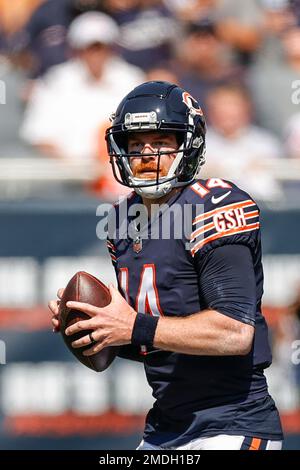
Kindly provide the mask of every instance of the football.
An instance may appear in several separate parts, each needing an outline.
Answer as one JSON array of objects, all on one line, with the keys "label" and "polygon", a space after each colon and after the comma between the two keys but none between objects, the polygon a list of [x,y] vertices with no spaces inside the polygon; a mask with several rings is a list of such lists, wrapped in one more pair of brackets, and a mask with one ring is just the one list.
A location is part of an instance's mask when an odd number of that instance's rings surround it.
[{"label": "football", "polygon": [[90,318],[90,316],[82,312],[65,307],[68,301],[75,301],[88,303],[97,307],[105,307],[111,302],[111,296],[109,290],[102,282],[90,274],[82,271],[76,273],[71,279],[65,288],[64,293],[59,306],[60,326],[60,331],[67,347],[78,360],[87,367],[95,371],[100,372],[108,368],[118,353],[119,347],[115,346],[110,346],[105,348],[101,351],[92,356],[84,356],[82,353],[92,345],[87,345],[81,348],[73,348],[71,345],[72,342],[92,332],[92,330],[86,330],[76,333],[72,336],[68,336],[64,333],[67,327],[81,320],[85,320]]}]

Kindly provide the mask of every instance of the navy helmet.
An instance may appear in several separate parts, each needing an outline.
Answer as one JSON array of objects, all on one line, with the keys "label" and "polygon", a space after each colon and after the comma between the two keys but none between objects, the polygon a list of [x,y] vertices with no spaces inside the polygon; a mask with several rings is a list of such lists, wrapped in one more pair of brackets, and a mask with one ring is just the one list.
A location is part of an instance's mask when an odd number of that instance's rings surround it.
[{"label": "navy helmet", "polygon": [[[201,166],[205,161],[205,136],[206,128],[203,113],[197,101],[185,90],[174,84],[161,81],[150,81],[142,84],[135,88],[121,101],[116,112],[111,116],[112,126],[107,129],[106,134],[107,146],[115,177],[119,183],[132,188],[139,194],[151,198],[158,198],[170,192],[172,188],[187,185],[194,180]],[[158,159],[156,178],[150,180],[134,177],[131,169],[130,158],[139,155],[135,153],[128,153],[128,135],[133,132],[156,132],[175,133],[178,144],[178,149],[174,151],[158,151],[154,154]],[[166,176],[160,178],[160,160],[162,154],[177,154]]]}]

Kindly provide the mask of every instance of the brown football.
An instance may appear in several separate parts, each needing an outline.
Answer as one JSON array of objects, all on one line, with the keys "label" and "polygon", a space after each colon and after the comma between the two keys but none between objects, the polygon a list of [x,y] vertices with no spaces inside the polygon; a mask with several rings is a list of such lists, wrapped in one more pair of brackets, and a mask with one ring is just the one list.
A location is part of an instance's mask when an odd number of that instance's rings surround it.
[{"label": "brown football", "polygon": [[66,286],[59,308],[60,322],[60,330],[65,343],[74,356],[83,364],[89,368],[98,372],[104,371],[112,362],[118,353],[119,347],[115,346],[110,346],[105,348],[101,351],[92,356],[87,357],[81,354],[92,346],[90,345],[75,349],[71,345],[72,342],[92,332],[92,330],[85,330],[70,336],[65,336],[65,331],[67,327],[76,322],[82,320],[91,318],[86,314],[77,310],[73,310],[65,306],[68,301],[75,301],[87,303],[99,307],[106,307],[111,301],[111,296],[108,288],[103,283],[93,276],[83,271],[75,274]]}]

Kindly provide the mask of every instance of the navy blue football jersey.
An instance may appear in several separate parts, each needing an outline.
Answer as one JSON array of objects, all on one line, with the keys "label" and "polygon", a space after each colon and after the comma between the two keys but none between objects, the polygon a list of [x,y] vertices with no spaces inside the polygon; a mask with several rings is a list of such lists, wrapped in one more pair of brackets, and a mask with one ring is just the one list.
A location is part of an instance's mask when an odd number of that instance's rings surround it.
[{"label": "navy blue football jersey", "polygon": [[[144,437],[148,442],[167,448],[183,445],[194,438],[222,434],[254,436],[270,439],[282,439],[280,420],[276,407],[269,394],[263,370],[271,364],[271,355],[268,339],[268,329],[261,311],[261,300],[263,292],[263,273],[261,261],[261,251],[259,209],[251,197],[232,183],[217,178],[206,180],[199,180],[177,192],[148,219],[141,216],[144,209],[140,196],[133,193],[117,205],[110,215],[114,228],[109,232],[108,247],[116,273],[120,291],[136,312],[158,316],[184,317],[210,308],[237,320],[255,326],[255,332],[252,350],[245,356],[208,356],[183,354],[155,349],[137,348],[131,345],[121,347],[120,357],[143,361],[147,378],[156,401],[147,416]],[[242,268],[232,275],[230,270],[234,258]]]}]

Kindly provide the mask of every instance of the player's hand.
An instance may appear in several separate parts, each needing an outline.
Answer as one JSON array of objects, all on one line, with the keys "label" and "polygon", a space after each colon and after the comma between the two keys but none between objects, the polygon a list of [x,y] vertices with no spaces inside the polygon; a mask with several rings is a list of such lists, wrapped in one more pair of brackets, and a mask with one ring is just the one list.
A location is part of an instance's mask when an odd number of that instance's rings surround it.
[{"label": "player's hand", "polygon": [[49,301],[48,306],[52,314],[52,318],[51,320],[53,328],[53,332],[57,333],[58,332],[60,331],[59,311],[60,298],[61,299],[65,290],[62,288],[58,290],[57,295],[58,299],[52,300]]},{"label": "player's hand", "polygon": [[92,341],[90,335],[86,335],[72,343],[73,348],[79,348],[84,346],[91,345],[91,348],[87,349],[83,354],[89,356],[97,353],[107,346],[118,346],[126,344],[130,344],[134,322],[136,317],[136,312],[126,301],[114,286],[110,284],[109,288],[112,300],[109,305],[103,308],[96,307],[86,303],[71,301],[67,302],[67,307],[84,312],[92,318],[80,321],[68,327],[64,332],[68,335],[72,335],[83,330],[92,330]]}]

